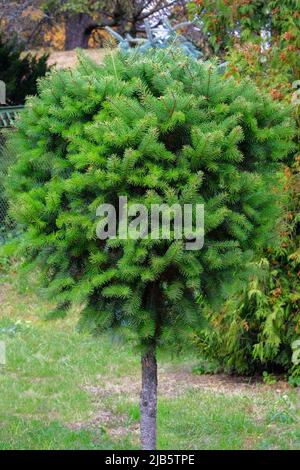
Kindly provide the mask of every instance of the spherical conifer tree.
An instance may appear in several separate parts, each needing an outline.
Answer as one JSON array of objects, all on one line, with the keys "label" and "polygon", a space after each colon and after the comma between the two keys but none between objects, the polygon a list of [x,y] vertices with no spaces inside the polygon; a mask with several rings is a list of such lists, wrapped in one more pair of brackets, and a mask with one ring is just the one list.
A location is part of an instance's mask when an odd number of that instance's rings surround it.
[{"label": "spherical conifer tree", "polygon": [[[140,345],[142,366],[141,419],[141,440],[143,449],[153,449],[156,445],[157,373],[156,350],[161,347],[170,348],[182,344],[201,318],[201,303],[212,303],[227,293],[231,284],[241,277],[252,254],[271,234],[277,214],[276,195],[273,190],[278,166],[292,149],[293,128],[286,109],[261,93],[248,81],[237,83],[233,79],[225,80],[211,64],[201,63],[169,49],[149,52],[146,56],[135,54],[109,56],[103,65],[97,65],[82,55],[76,70],[54,71],[40,82],[38,96],[30,99],[18,123],[14,141],[20,158],[11,170],[8,182],[12,213],[24,231],[20,241],[20,250],[31,267],[39,266],[51,297],[57,302],[57,312],[64,314],[74,302],[82,304],[81,323],[99,331],[114,329],[132,329]],[[119,196],[127,197],[128,204],[143,204],[147,209],[153,204],[204,204],[205,218],[205,236],[203,249],[186,250],[186,239],[175,239],[174,225],[168,239],[146,237],[138,239],[124,239],[117,235],[104,240],[99,239],[96,232],[99,221],[97,210],[100,204],[111,204],[117,208]]]}]

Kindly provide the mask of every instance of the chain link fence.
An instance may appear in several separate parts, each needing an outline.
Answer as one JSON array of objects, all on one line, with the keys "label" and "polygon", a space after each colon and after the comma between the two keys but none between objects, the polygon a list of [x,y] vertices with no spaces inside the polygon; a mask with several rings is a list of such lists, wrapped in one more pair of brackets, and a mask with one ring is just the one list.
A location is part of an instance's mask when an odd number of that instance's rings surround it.
[{"label": "chain link fence", "polygon": [[13,230],[14,224],[12,220],[8,214],[8,202],[5,193],[5,180],[9,167],[13,160],[13,156],[9,150],[7,144],[7,140],[9,133],[13,131],[10,129],[0,129],[0,243],[4,241],[7,237],[9,233]]},{"label": "chain link fence", "polygon": [[16,117],[21,107],[15,107],[13,108],[0,108],[0,243],[3,243],[15,229],[15,225],[13,221],[9,216],[8,211],[8,201],[5,192],[5,180],[10,166],[16,158],[16,156],[11,146],[7,144],[9,136],[14,129],[13,125],[15,117]]}]

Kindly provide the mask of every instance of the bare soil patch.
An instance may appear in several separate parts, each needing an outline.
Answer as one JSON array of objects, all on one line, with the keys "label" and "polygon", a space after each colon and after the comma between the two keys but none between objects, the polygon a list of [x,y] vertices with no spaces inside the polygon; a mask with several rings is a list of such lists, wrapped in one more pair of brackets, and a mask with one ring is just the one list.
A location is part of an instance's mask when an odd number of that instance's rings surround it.
[{"label": "bare soil patch", "polygon": [[[210,374],[197,375],[184,370],[174,371],[161,369],[159,372],[159,385],[158,392],[160,396],[173,397],[177,397],[189,390],[199,390],[236,395],[255,394],[269,390],[274,392],[281,393],[286,390],[290,389],[289,384],[283,380],[279,380],[275,385],[267,385],[257,378],[248,378],[223,374],[209,375]],[[104,386],[90,385],[84,387],[90,393],[99,397],[106,397],[112,395],[125,395],[129,396],[134,400],[139,396],[140,390],[140,377],[125,376],[114,380],[107,381]],[[99,380],[104,379],[99,376]]]},{"label": "bare soil patch", "polygon": [[[159,371],[159,396],[164,397],[175,398],[188,391],[193,390],[202,390],[206,392],[220,393],[234,396],[239,395],[246,395],[251,396],[268,391],[268,390],[278,395],[291,388],[286,381],[280,380],[274,385],[267,385],[257,378],[249,378],[234,376],[229,376],[225,374],[210,375],[206,374],[202,375],[197,375],[183,368],[173,370],[170,366],[165,369],[161,368]],[[73,429],[104,427],[110,436],[121,437],[130,434],[138,437],[139,425],[134,423],[128,425],[128,419],[124,416],[113,412],[105,407],[105,399],[112,397],[126,397],[127,401],[138,402],[140,391],[140,378],[136,376],[124,376],[115,379],[111,378],[108,380],[101,376],[97,376],[101,385],[84,385],[83,389],[92,395],[96,410],[95,414],[88,420],[71,424],[70,427]],[[260,411],[251,407],[250,412],[260,415]]]},{"label": "bare soil patch", "polygon": [[0,286],[0,306],[1,304],[3,305],[5,301],[6,297],[6,293],[9,288],[10,290],[10,285],[7,283],[5,283]]},{"label": "bare soil patch", "polygon": [[[37,56],[41,56],[45,52],[49,54],[48,65],[59,69],[66,68],[74,68],[78,62],[76,50],[68,51],[56,51],[44,49],[34,50],[30,51],[30,53]],[[101,48],[96,49],[85,49],[84,52],[85,54],[99,64],[103,62],[104,56],[109,53],[109,49]]]}]

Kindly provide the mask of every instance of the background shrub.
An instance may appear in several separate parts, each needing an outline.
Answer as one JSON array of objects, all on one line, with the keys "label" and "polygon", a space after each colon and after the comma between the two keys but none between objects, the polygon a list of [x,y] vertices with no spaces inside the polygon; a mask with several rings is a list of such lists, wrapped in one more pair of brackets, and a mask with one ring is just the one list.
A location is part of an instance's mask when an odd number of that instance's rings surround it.
[{"label": "background shrub", "polygon": [[0,80],[4,81],[6,85],[6,100],[8,105],[19,105],[24,104],[26,96],[36,94],[37,90],[37,82],[38,78],[43,77],[49,69],[47,63],[48,55],[44,54],[38,58],[24,52],[26,47],[14,39],[5,42],[0,31]]}]

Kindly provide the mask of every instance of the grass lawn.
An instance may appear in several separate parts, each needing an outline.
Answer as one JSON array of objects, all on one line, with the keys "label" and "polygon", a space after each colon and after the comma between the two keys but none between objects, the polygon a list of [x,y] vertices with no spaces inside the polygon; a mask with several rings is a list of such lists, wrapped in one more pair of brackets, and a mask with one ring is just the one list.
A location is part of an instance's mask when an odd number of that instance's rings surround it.
[{"label": "grass lawn", "polygon": [[[139,355],[129,345],[106,336],[96,338],[76,330],[76,313],[63,320],[45,321],[49,306],[41,298],[34,295],[34,287],[21,286],[14,273],[0,273],[0,340],[6,343],[6,365],[0,367],[0,449],[139,449]],[[191,370],[198,359],[186,353],[182,358],[159,357],[159,374],[158,449],[300,449],[299,411],[299,393],[284,382],[268,385],[244,379],[231,378],[221,375],[194,375]]]}]

